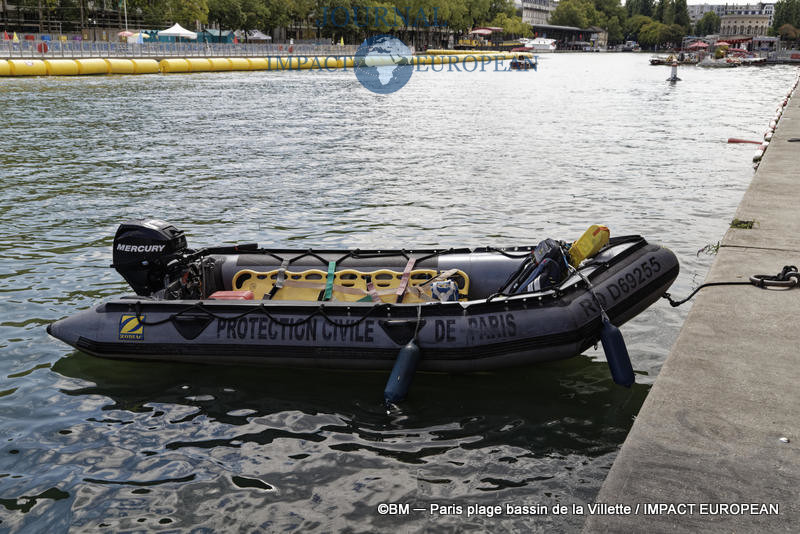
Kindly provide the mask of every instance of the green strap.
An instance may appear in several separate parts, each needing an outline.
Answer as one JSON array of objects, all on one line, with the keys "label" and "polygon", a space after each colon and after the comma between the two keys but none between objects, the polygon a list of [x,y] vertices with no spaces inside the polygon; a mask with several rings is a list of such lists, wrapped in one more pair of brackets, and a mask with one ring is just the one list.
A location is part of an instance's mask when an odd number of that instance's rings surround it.
[{"label": "green strap", "polygon": [[332,295],[334,279],[335,275],[336,263],[335,261],[329,261],[328,268],[326,284],[324,295],[322,300],[327,301],[331,299]]}]

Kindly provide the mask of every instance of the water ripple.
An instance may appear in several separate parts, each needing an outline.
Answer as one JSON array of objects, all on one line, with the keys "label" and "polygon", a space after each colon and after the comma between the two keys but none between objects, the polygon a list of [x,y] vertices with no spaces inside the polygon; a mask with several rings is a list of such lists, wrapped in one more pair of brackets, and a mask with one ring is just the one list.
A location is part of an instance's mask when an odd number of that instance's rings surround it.
[{"label": "water ripple", "polygon": [[100,360],[71,350],[46,335],[43,326],[127,289],[111,268],[110,247],[117,223],[126,218],[158,216],[186,230],[193,247],[240,241],[277,246],[468,246],[531,243],[545,237],[573,238],[594,222],[610,225],[613,234],[640,233],[675,250],[683,270],[672,292],[680,296],[702,281],[713,258],[697,251],[720,240],[752,175],[748,150],[724,142],[727,137],[759,138],[795,72],[787,66],[724,71],[683,68],[680,85],[664,84],[665,73],[636,54],[570,54],[544,57],[537,73],[416,73],[401,93],[382,98],[361,89],[350,72],[242,73],[128,77],[0,79],[0,174],[0,300],[0,404],[0,530],[15,532],[118,531],[396,531],[575,531],[581,517],[448,515],[380,516],[378,503],[481,505],[592,502],[687,313],[658,303],[623,328],[641,382],[629,390],[612,385],[601,352],[519,370],[468,375],[421,374],[401,411],[387,413],[380,402],[384,373],[225,368]]}]

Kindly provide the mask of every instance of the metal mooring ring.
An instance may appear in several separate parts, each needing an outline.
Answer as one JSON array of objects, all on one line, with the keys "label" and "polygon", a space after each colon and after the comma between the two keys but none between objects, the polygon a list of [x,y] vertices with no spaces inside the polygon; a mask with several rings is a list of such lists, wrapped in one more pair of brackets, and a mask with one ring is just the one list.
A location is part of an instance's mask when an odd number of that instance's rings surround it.
[{"label": "metal mooring ring", "polygon": [[754,275],[749,278],[751,283],[759,287],[775,287],[790,288],[798,285],[798,277],[790,275],[788,279],[780,280],[773,275]]}]

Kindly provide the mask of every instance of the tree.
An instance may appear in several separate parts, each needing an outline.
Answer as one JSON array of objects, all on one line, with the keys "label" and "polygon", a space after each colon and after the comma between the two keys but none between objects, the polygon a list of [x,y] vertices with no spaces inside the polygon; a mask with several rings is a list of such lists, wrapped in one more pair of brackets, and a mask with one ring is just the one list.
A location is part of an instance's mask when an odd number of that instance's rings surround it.
[{"label": "tree", "polygon": [[[580,28],[586,28],[590,26],[598,26],[607,31],[609,43],[621,41],[624,35],[623,26],[623,21],[627,19],[626,9],[621,6],[618,0],[562,0],[551,16],[550,24],[572,26]],[[632,0],[636,2],[649,2],[649,0]]]},{"label": "tree", "polygon": [[588,9],[586,0],[562,0],[553,12],[550,19],[550,23],[554,25],[575,26],[573,27],[584,28],[590,24],[587,14]]},{"label": "tree", "polygon": [[288,7],[285,1],[281,0],[266,0],[265,4],[270,13],[264,23],[264,29],[269,31],[275,28],[286,27],[289,23],[289,16]]},{"label": "tree", "polygon": [[705,13],[701,19],[696,24],[694,33],[699,36],[703,36],[711,34],[715,34],[719,31],[721,22],[720,18],[715,12],[710,11]]},{"label": "tree", "polygon": [[627,0],[625,6],[629,18],[638,15],[642,15],[650,17],[653,15],[654,8],[654,4],[653,0]]},{"label": "tree", "polygon": [[491,27],[502,27],[504,35],[515,37],[528,37],[532,35],[532,27],[528,24],[524,24],[521,19],[515,15],[510,17],[504,12],[496,15],[489,24]]},{"label": "tree", "polygon": [[780,34],[780,28],[787,23],[796,28],[800,27],[800,0],[780,0],[775,4],[773,20],[773,28],[776,33]]},{"label": "tree", "polygon": [[209,21],[216,22],[221,32],[224,29],[235,30],[241,27],[245,19],[245,16],[242,10],[242,5],[240,0],[209,0],[208,13],[208,17]]},{"label": "tree", "polygon": [[687,0],[674,0],[674,22],[679,25],[683,27],[685,31],[690,31],[691,23],[688,11]]},{"label": "tree", "polygon": [[682,26],[676,23],[674,23],[669,26],[668,38],[666,42],[671,44],[675,47],[679,47],[681,42],[683,38],[686,34],[686,29]]},{"label": "tree", "polygon": [[206,0],[169,0],[167,3],[167,15],[172,22],[177,22],[188,28],[196,27],[196,23],[204,24],[208,22],[208,16],[209,8]]},{"label": "tree", "polygon": [[666,4],[669,3],[669,0],[658,0],[655,6],[652,17],[654,21],[662,22],[664,18],[664,15]]},{"label": "tree", "polygon": [[684,28],[677,24],[667,25],[657,21],[653,21],[642,26],[639,32],[639,42],[644,45],[649,46],[660,46],[670,44],[677,46],[685,34]]},{"label": "tree", "polygon": [[675,4],[670,0],[664,0],[663,5],[663,10],[662,17],[660,20],[662,23],[668,26],[672,25],[675,21]]},{"label": "tree", "polygon": [[627,20],[625,24],[625,34],[628,40],[640,41],[639,36],[641,28],[653,22],[653,19],[647,16],[641,15],[635,15]]},{"label": "tree", "polygon": [[[239,27],[246,32],[260,28],[266,28],[270,15],[270,10],[264,0],[241,0],[242,21]],[[245,33],[245,39],[247,39],[247,33]]]},{"label": "tree", "polygon": [[624,36],[623,31],[622,25],[620,21],[619,16],[615,15],[608,19],[608,23],[606,29],[608,33],[608,42],[611,43],[619,42],[623,41]]},{"label": "tree", "polygon": [[778,34],[785,40],[792,40],[797,39],[798,35],[798,30],[793,25],[786,23],[781,26],[778,30]]}]

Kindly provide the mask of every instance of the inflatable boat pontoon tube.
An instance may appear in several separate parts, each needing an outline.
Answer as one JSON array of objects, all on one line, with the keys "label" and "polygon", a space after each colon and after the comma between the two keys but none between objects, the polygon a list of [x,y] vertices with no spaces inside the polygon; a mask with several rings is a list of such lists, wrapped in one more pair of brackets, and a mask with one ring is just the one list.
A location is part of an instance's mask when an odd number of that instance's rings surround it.
[{"label": "inflatable boat pontoon tube", "polygon": [[[456,372],[477,371],[524,365],[574,356],[600,341],[603,309],[614,325],[621,325],[658,300],[676,278],[679,268],[675,254],[638,236],[615,237],[598,253],[552,289],[508,295],[497,292],[531,255],[534,247],[402,250],[298,250],[258,248],[256,244],[191,251],[182,232],[162,221],[136,221],[121,226],[114,241],[114,265],[139,294],[110,300],[47,326],[49,334],[80,350],[99,357],[222,364],[256,364],[354,369],[392,369],[399,351],[414,339],[421,351],[419,370]],[[316,269],[325,272],[348,269],[365,274],[383,269],[402,273],[414,259],[414,268],[442,273],[457,268],[469,281],[468,289],[461,288],[460,301],[387,302],[383,299],[354,301],[278,300],[263,292],[261,300],[251,300],[246,291],[232,294],[238,300],[219,300],[211,295],[228,296],[239,273],[284,271],[284,275]]]}]

